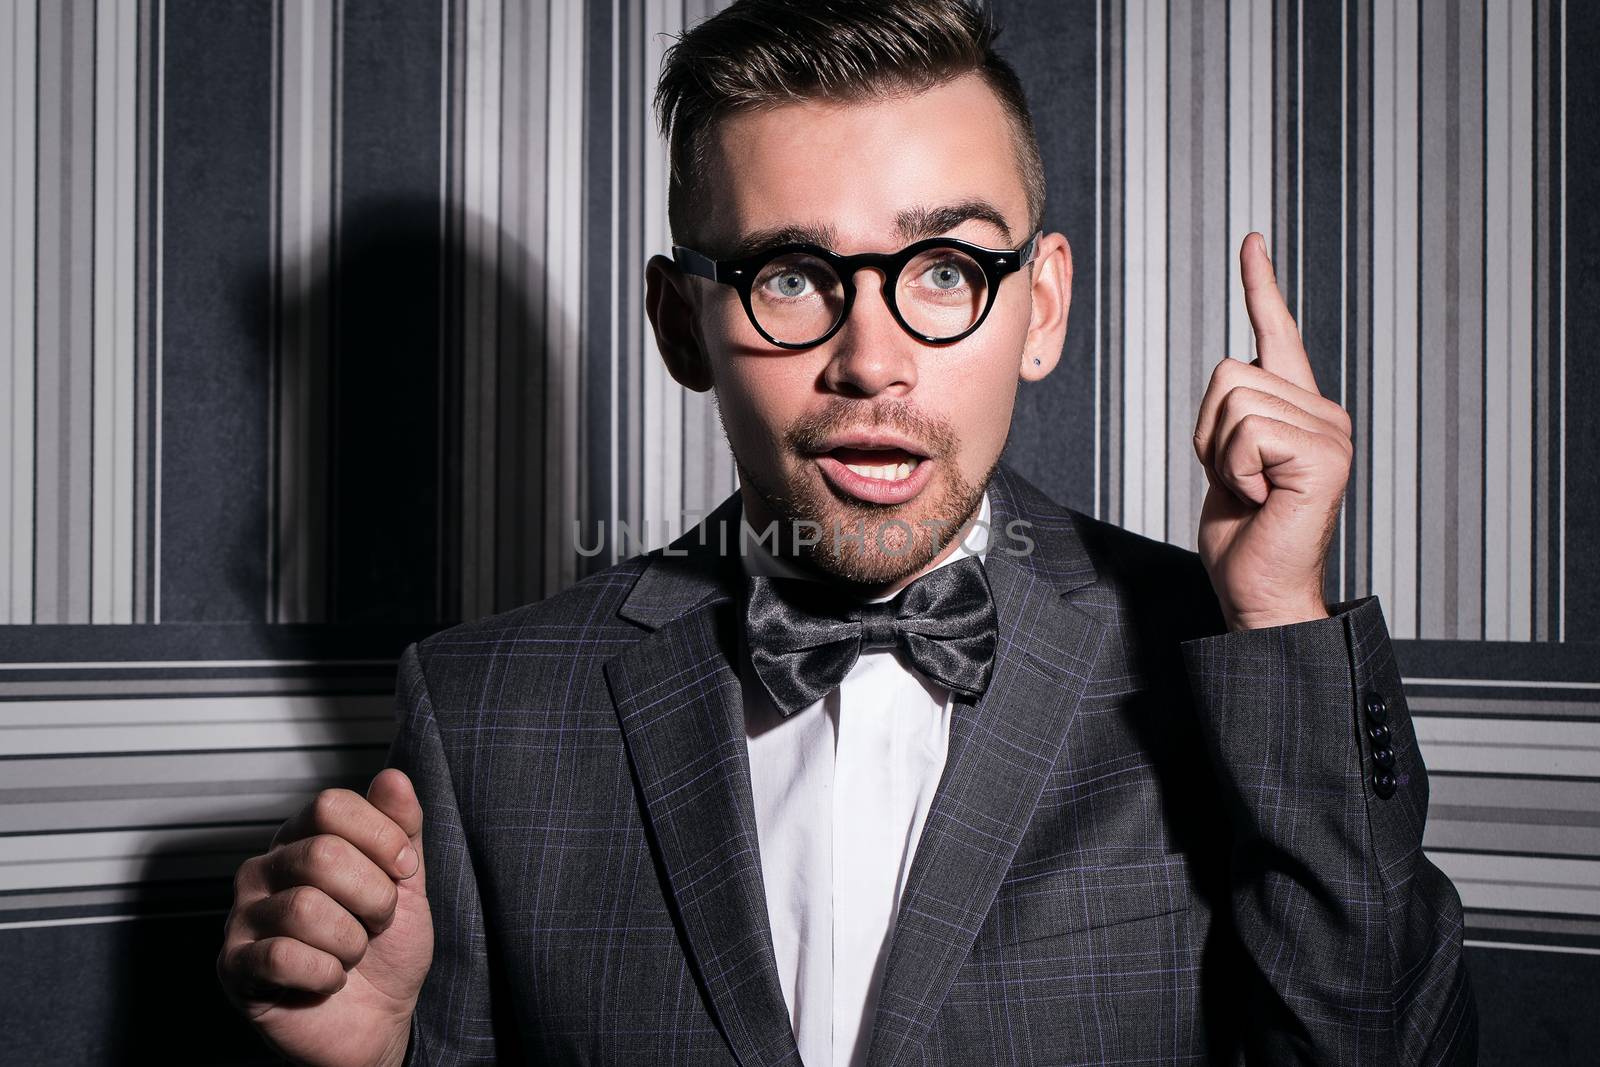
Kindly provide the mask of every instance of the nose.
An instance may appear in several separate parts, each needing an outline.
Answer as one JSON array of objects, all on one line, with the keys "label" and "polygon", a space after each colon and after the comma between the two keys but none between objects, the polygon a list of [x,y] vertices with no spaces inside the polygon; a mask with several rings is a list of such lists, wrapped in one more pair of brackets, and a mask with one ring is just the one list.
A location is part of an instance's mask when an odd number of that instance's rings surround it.
[{"label": "nose", "polygon": [[906,394],[916,385],[917,342],[898,325],[882,291],[885,276],[875,268],[862,268],[854,277],[856,296],[846,321],[830,342],[835,351],[825,371],[825,380],[831,390],[848,395],[873,396],[882,393]]}]

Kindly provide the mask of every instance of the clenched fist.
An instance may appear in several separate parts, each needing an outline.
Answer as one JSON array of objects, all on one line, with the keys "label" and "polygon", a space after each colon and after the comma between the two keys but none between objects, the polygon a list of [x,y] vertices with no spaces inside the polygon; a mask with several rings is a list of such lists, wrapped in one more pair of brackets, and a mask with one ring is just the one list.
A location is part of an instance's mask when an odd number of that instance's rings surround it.
[{"label": "clenched fist", "polygon": [[390,767],[375,776],[365,797],[346,789],[325,789],[280,828],[267,852],[243,862],[236,876],[234,897],[216,967],[226,995],[277,1051],[297,1062],[332,1067],[368,1067],[401,1064],[408,1046],[412,1013],[433,956],[433,930],[425,890],[421,808],[408,776]]}]

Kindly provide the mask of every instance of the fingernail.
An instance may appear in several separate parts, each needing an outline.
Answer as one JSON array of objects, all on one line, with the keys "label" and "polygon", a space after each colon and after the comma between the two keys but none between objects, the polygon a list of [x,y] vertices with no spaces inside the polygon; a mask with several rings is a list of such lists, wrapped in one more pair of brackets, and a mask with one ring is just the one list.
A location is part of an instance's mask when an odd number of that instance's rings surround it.
[{"label": "fingernail", "polygon": [[408,846],[397,856],[397,866],[401,873],[402,877],[408,878],[416,872],[417,864],[417,855],[414,849]]},{"label": "fingernail", "polygon": [[1265,235],[1257,234],[1258,245],[1263,255],[1271,262],[1271,255],[1264,237]]}]

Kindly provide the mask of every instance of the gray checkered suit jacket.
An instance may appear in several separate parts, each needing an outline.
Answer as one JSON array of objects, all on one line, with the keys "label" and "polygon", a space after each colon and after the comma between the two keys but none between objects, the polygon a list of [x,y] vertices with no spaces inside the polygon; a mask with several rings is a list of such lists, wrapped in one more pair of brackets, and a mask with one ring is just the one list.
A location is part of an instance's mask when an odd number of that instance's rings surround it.
[{"label": "gray checkered suit jacket", "polygon": [[[999,618],[998,663],[984,697],[955,706],[947,765],[923,830],[891,941],[868,1054],[871,1067],[986,1064],[1452,1064],[1476,1062],[1477,1015],[1462,956],[1462,909],[1454,887],[1420,850],[1429,789],[1379,605],[1373,597],[1336,606],[1331,620],[1228,635],[1198,557],[1060,507],[1003,464],[988,487],[999,544],[1025,547],[1002,532],[1019,519],[1032,553],[991,550],[985,563]],[[399,676],[399,730],[389,760],[414,778],[425,812],[426,881],[436,928],[436,955],[415,1013],[408,1063],[799,1065],[775,965],[762,886],[738,677],[740,563],[719,550],[718,529],[737,535],[738,494],[671,547],[615,565],[542,602],[437,634],[405,652]],[[1396,788],[1376,789],[1368,706],[1391,730]]]}]

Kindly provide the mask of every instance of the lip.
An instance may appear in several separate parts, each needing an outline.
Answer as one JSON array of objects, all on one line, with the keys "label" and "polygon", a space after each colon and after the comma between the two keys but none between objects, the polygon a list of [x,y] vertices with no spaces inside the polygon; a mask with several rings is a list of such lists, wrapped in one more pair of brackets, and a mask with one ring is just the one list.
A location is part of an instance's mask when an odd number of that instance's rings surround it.
[{"label": "lip", "polygon": [[[881,504],[899,504],[911,500],[921,492],[929,482],[934,460],[922,458],[908,477],[898,481],[871,478],[854,472],[833,456],[824,454],[816,457],[816,462],[829,482],[842,492],[865,502]],[[852,442],[851,447],[862,447]],[[844,446],[842,442],[831,447]]]},{"label": "lip", "polygon": [[825,453],[840,448],[877,449],[899,449],[923,459],[929,458],[915,442],[908,438],[890,434],[868,433],[855,433],[839,435],[825,440],[818,452]]}]

